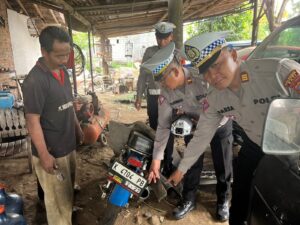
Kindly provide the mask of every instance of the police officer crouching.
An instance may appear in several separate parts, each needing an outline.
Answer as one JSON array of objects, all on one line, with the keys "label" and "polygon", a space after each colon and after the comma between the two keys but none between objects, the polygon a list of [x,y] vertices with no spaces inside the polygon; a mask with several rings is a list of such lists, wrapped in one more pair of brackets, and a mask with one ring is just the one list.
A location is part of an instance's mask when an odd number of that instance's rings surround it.
[{"label": "police officer crouching", "polygon": [[[147,97],[147,113],[149,120],[149,124],[152,129],[156,130],[157,126],[158,114],[158,98],[160,94],[160,87],[154,82],[152,74],[148,71],[141,67],[137,83],[137,92],[135,104],[135,108],[140,111],[141,105],[142,97],[146,89]],[[173,31],[176,27],[173,23],[167,22],[160,22],[154,25],[156,39],[158,44],[147,48],[143,56],[142,63],[143,63],[152,57],[158,50],[163,48],[173,41]],[[164,161],[164,174],[169,175],[173,171],[172,160],[172,154],[174,142],[174,138],[171,134],[168,143],[166,147]]]},{"label": "police officer crouching", "polygon": [[[161,87],[161,93],[158,102],[158,124],[154,143],[153,158],[149,173],[148,182],[155,182],[160,178],[160,164],[164,157],[164,149],[167,144],[172,124],[175,118],[182,116],[186,119],[188,118],[196,124],[199,118],[208,106],[206,95],[207,91],[199,75],[197,70],[184,68],[181,64],[181,58],[179,53],[175,48],[175,44],[171,43],[156,53],[152,58],[145,62],[142,66],[152,72],[154,79],[160,83]],[[231,165],[232,157],[232,125],[231,120],[225,118],[222,126],[220,126],[211,142],[212,155],[217,178],[217,208],[216,213],[217,219],[224,221],[229,218],[228,198],[230,189],[230,182],[232,169]],[[196,193],[200,180],[200,176],[203,166],[203,160],[204,154],[200,154],[196,159],[190,169],[188,169],[184,177],[183,188],[183,199],[177,207],[173,211],[173,215],[175,219],[181,219],[190,211],[194,209],[196,205]],[[190,134],[184,137],[186,146],[194,136]],[[179,132],[182,136],[185,132]],[[197,150],[198,146],[192,146]],[[183,153],[188,155],[188,152]]]}]

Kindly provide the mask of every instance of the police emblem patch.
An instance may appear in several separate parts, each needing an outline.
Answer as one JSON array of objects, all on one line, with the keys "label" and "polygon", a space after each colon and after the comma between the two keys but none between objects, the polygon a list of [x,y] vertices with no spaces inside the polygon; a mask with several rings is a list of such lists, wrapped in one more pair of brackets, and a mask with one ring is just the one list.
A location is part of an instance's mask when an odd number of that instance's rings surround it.
[{"label": "police emblem patch", "polygon": [[249,80],[249,76],[247,72],[242,72],[240,76],[241,77],[241,81],[244,82],[248,82]]},{"label": "police emblem patch", "polygon": [[164,102],[165,98],[164,96],[160,95],[158,99],[158,101],[160,105]]},{"label": "police emblem patch", "polygon": [[294,90],[298,93],[300,93],[300,75],[297,70],[292,70],[289,74],[287,78],[284,83],[284,86],[290,88]]}]

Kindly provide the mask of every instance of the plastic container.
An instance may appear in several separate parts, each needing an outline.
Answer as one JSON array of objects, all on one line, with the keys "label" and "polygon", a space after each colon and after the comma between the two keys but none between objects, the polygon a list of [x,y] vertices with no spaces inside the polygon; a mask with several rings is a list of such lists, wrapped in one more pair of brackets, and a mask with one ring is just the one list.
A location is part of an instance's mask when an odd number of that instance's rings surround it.
[{"label": "plastic container", "polygon": [[13,107],[14,103],[14,95],[8,92],[4,91],[0,91],[0,109],[11,109]]},{"label": "plastic container", "polygon": [[114,205],[122,207],[125,207],[128,203],[131,193],[122,187],[120,185],[116,184],[109,198],[109,202]]},{"label": "plastic container", "polygon": [[19,195],[10,193],[6,193],[5,189],[5,185],[4,185],[0,183],[0,205],[5,205],[6,211],[6,213],[13,213],[23,215],[23,201],[21,197]]},{"label": "plastic container", "polygon": [[6,213],[4,205],[0,205],[0,225],[27,225],[26,221],[22,215],[10,213]]}]

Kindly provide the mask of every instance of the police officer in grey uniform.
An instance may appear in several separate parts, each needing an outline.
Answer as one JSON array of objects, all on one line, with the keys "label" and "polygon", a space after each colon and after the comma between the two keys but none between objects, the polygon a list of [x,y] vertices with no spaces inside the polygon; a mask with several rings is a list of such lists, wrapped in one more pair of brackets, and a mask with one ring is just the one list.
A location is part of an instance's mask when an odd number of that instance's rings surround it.
[{"label": "police officer in grey uniform", "polygon": [[[164,150],[168,140],[173,120],[177,117],[183,115],[189,118],[196,124],[201,113],[209,106],[206,97],[206,89],[203,80],[200,78],[197,70],[184,68],[181,64],[181,56],[175,48],[175,43],[171,43],[156,53],[152,58],[145,62],[142,66],[152,72],[155,80],[160,82],[161,86],[161,94],[158,101],[158,125],[155,138],[152,163],[150,168],[148,182],[159,180],[160,162],[164,157]],[[218,220],[224,221],[229,218],[229,213],[228,200],[230,189],[230,183],[232,168],[232,125],[231,120],[227,118],[224,125],[219,128],[211,142],[211,146],[214,165],[217,177],[217,206],[216,215]],[[183,201],[173,210],[173,216],[177,219],[181,219],[190,211],[195,208],[196,193],[200,180],[200,176],[203,166],[203,161],[204,153],[198,157],[193,165],[187,172],[184,179],[183,188]],[[185,142],[187,145],[193,136],[191,134],[185,137]]]},{"label": "police officer in grey uniform", "polygon": [[253,173],[258,163],[263,156],[261,148],[261,142],[264,122],[266,115],[268,106],[272,99],[282,96],[299,97],[300,89],[299,76],[300,65],[294,61],[286,59],[268,59],[250,60],[242,62],[238,59],[236,51],[226,44],[225,36],[227,34],[223,32],[215,32],[211,33],[206,33],[186,41],[183,48],[187,57],[199,70],[210,85],[214,87],[212,91],[208,94],[209,107],[200,118],[193,138],[187,147],[186,152],[177,169],[168,180],[176,185],[182,178],[183,174],[196,162],[198,158],[204,151],[207,145],[213,136],[220,122],[224,116],[229,116],[236,120],[241,127],[240,131],[243,137],[244,142],[239,152],[237,162],[237,167],[234,171],[234,180],[232,192],[232,198],[229,221],[231,225],[242,225],[246,219],[247,215],[247,209],[249,202],[249,195]]},{"label": "police officer in grey uniform", "polygon": [[[137,83],[137,94],[135,104],[136,109],[140,111],[141,105],[142,96],[147,90],[147,112],[149,120],[150,127],[156,131],[157,126],[158,112],[158,98],[160,94],[160,89],[158,85],[154,82],[152,74],[148,72],[148,71],[141,67],[140,72]],[[155,31],[156,40],[158,45],[147,48],[145,52],[143,57],[142,62],[143,63],[152,57],[159,49],[163,48],[173,41],[173,30],[176,26],[174,24],[167,22],[160,22],[154,25]],[[169,176],[173,169],[172,166],[172,154],[174,142],[174,138],[171,134],[168,143],[166,147],[164,163],[164,169],[163,173]]]}]

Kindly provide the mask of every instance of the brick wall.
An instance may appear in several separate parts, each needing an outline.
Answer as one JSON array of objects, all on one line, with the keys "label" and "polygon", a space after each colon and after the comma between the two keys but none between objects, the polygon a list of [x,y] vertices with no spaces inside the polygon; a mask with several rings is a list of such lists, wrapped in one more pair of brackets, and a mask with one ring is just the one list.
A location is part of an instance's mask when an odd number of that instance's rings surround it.
[{"label": "brick wall", "polygon": [[4,68],[14,69],[13,55],[11,42],[8,24],[7,9],[5,2],[5,1],[0,0],[0,15],[5,21],[5,27],[0,26],[0,67],[6,67]]}]

